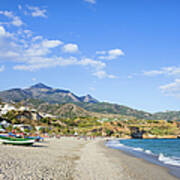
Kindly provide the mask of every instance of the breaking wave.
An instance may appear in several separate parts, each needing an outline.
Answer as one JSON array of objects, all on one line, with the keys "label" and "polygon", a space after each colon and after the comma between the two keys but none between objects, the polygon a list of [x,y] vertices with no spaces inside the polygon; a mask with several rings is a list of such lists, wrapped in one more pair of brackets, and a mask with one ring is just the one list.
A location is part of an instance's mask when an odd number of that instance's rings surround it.
[{"label": "breaking wave", "polygon": [[[121,140],[111,140],[106,143],[106,146],[111,148],[118,149],[129,152],[134,153],[135,151],[136,155],[138,152],[138,154],[142,154],[145,159],[148,155],[148,159],[151,158],[153,158],[157,160],[166,165],[171,165],[180,167],[180,157],[172,156],[167,156],[166,154],[166,156],[162,153],[153,152],[149,149],[147,149],[140,147],[134,147],[126,145],[121,143]],[[140,155],[139,156],[140,158]]]},{"label": "breaking wave", "polygon": [[160,153],[158,157],[158,160],[164,163],[165,164],[177,166],[180,166],[180,158],[176,157],[167,157],[162,154],[164,153]]}]

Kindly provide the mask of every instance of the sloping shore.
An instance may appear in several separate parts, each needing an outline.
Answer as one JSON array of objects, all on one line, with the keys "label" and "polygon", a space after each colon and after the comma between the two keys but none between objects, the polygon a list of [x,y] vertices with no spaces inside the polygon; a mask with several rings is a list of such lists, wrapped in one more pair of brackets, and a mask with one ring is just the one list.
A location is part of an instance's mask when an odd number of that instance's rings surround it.
[{"label": "sloping shore", "polygon": [[120,151],[108,148],[104,144],[103,139],[90,140],[86,141],[84,139],[78,140],[75,138],[62,138],[60,139],[50,139],[43,143],[37,144],[33,147],[10,146],[6,145],[0,145],[0,179],[14,179],[18,180],[29,179],[38,180],[40,179],[47,180],[51,179],[56,180],[126,180],[177,180],[177,178],[169,174],[166,168],[158,166],[128,155]]},{"label": "sloping shore", "polygon": [[117,164],[121,164],[121,168],[123,169],[123,173],[125,177],[128,177],[133,180],[177,180],[178,178],[174,176],[173,176],[169,173],[169,169],[164,167],[159,166],[151,163],[143,159],[138,158],[127,154],[121,151],[116,149],[112,149],[107,147],[104,147],[104,143],[102,142],[100,142],[99,146],[104,149],[104,155],[108,158],[110,162],[117,166],[119,165]]},{"label": "sloping shore", "polygon": [[87,144],[82,150],[82,152],[80,160],[78,162],[78,166],[77,164],[76,169],[74,172],[79,174],[77,175],[75,179],[78,180],[84,180],[82,179],[91,180],[105,180],[103,179],[110,180],[175,180],[179,179],[173,176],[168,173],[168,169],[149,163],[141,159],[139,159],[135,157],[130,156],[118,150],[108,148],[104,145],[104,141],[100,140],[98,141],[92,142]]}]

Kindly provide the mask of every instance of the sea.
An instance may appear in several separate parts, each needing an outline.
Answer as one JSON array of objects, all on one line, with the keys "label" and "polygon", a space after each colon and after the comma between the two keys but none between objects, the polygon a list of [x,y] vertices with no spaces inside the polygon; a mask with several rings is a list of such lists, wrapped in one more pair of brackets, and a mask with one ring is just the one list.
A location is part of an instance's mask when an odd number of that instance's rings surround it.
[{"label": "sea", "polygon": [[180,139],[118,139],[114,140],[111,140],[106,143],[106,146],[112,148],[120,150],[125,152],[129,154],[146,160],[152,163],[169,168],[171,174],[176,176],[176,177],[180,178]]}]

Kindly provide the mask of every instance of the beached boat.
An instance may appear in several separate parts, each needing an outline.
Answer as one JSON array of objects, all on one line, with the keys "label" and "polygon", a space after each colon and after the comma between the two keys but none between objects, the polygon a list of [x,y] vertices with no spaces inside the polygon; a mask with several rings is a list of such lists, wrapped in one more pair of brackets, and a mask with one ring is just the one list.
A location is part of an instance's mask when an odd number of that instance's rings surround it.
[{"label": "beached boat", "polygon": [[8,136],[0,135],[0,142],[2,142],[4,144],[19,145],[31,145],[36,141],[34,139],[24,138],[9,137]]},{"label": "beached boat", "polygon": [[[24,136],[25,139],[28,139],[31,140],[29,139],[34,140],[37,142],[42,141],[45,141],[43,140],[45,139],[40,136]],[[11,132],[7,134],[11,137],[20,138],[23,136],[19,134],[15,134]]]}]

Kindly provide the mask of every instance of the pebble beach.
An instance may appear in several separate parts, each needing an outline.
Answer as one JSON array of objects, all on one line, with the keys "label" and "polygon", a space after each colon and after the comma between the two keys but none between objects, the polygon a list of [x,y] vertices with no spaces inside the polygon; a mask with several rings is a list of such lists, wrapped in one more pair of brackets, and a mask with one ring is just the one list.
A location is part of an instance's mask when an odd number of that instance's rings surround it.
[{"label": "pebble beach", "polygon": [[38,143],[31,147],[17,146],[13,146],[0,144],[0,179],[15,180],[40,180],[38,179],[47,180],[53,179],[62,180],[131,180],[175,180],[179,179],[170,174],[166,168],[155,165],[138,158],[130,156],[118,150],[107,148],[104,144],[104,140],[100,138],[95,140],[87,140],[70,137],[63,137],[59,139],[51,138],[53,139],[48,139],[44,142]]}]

